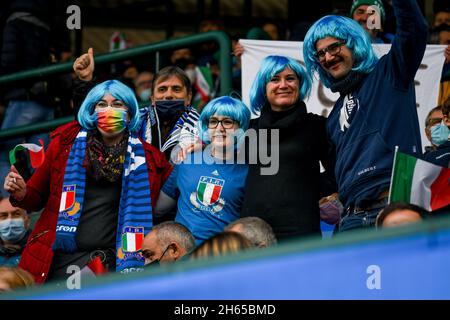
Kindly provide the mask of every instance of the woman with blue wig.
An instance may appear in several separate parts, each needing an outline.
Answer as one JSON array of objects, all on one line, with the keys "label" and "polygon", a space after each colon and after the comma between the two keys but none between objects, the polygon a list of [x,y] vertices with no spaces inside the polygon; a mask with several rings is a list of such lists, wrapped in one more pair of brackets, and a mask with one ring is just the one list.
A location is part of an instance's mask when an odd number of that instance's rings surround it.
[{"label": "woman with blue wig", "polygon": [[45,160],[26,184],[13,165],[5,181],[5,189],[11,194],[10,202],[31,212],[44,209],[32,233],[22,256],[20,267],[30,272],[38,283],[69,276],[66,269],[73,264],[93,275],[107,271],[129,272],[140,269],[145,263],[139,251],[143,237],[151,230],[153,221],[153,207],[163,183],[170,174],[172,168],[160,151],[140,139],[136,131],[140,126],[138,105],[132,90],[119,81],[111,80],[99,84],[89,91],[78,113],[78,119],[55,130],[45,156]]},{"label": "woman with blue wig", "polygon": [[[263,60],[250,91],[250,104],[253,112],[260,112],[260,117],[252,121],[251,126],[256,132],[258,143],[249,144],[250,156],[253,152],[251,147],[258,145],[259,160],[256,164],[250,163],[246,184],[245,198],[241,216],[257,216],[271,225],[277,238],[281,240],[315,233],[320,234],[319,199],[334,192],[333,177],[328,188],[321,189],[320,160],[332,177],[333,160],[330,156],[330,145],[327,138],[325,123],[326,119],[320,116],[308,113],[304,101],[311,89],[311,79],[299,62],[289,57],[272,55]],[[274,172],[265,175],[263,171],[268,165],[260,158],[266,154],[262,150],[266,143],[273,160],[270,165],[278,169]],[[264,130],[268,130],[272,133],[267,135],[271,140],[263,138]]]},{"label": "woman with blue wig", "polygon": [[192,232],[197,245],[209,238],[223,231],[224,227],[233,221],[238,219],[244,196],[245,181],[248,169],[244,161],[240,161],[238,157],[244,134],[248,127],[250,119],[250,111],[241,101],[227,96],[223,96],[210,101],[203,109],[198,122],[198,130],[205,146],[204,150],[192,153],[182,162],[176,165],[171,175],[163,187],[156,208],[156,214],[162,215],[169,211],[178,203],[178,209],[175,220],[184,225]]}]

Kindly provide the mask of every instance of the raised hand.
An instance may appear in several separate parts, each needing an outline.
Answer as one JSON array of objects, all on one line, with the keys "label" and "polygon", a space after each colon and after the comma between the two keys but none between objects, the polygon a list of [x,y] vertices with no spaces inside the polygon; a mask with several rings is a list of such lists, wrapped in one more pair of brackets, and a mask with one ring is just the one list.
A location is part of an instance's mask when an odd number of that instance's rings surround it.
[{"label": "raised hand", "polygon": [[5,178],[4,185],[4,189],[8,192],[9,192],[11,196],[17,200],[21,200],[25,197],[26,193],[26,184],[24,180],[15,167],[12,164],[11,169],[11,170]]},{"label": "raised hand", "polygon": [[84,54],[79,57],[75,60],[73,65],[73,69],[80,80],[87,81],[91,81],[93,77],[94,69],[95,65],[94,60],[94,56],[93,49],[89,48],[87,53]]}]

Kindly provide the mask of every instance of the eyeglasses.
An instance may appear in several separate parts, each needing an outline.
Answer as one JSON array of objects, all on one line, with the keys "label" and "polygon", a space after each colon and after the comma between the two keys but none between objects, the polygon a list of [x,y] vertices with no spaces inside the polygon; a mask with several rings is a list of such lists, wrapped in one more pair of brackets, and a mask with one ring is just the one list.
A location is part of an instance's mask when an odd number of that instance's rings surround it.
[{"label": "eyeglasses", "polygon": [[235,121],[229,118],[226,118],[222,120],[214,119],[216,118],[212,118],[208,120],[208,128],[210,129],[214,129],[218,127],[219,123],[221,123],[223,128],[226,129],[230,129],[234,127]]},{"label": "eyeglasses", "polygon": [[124,108],[126,109],[127,107],[124,102],[119,100],[115,100],[110,104],[104,101],[100,101],[94,106],[97,108],[106,108],[109,106],[111,106],[115,108]]},{"label": "eyeglasses", "polygon": [[325,48],[321,50],[318,51],[314,54],[317,59],[321,62],[325,60],[326,54],[327,52],[331,55],[333,56],[338,54],[340,51],[342,46],[345,45],[345,42],[342,42],[338,41],[331,44]]}]

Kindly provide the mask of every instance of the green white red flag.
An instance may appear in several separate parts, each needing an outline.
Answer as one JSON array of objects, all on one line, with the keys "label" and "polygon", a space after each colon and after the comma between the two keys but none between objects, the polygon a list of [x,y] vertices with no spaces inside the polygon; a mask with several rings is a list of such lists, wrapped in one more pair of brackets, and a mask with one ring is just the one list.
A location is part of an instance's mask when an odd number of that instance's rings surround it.
[{"label": "green white red flag", "polygon": [[30,159],[31,165],[33,168],[37,168],[41,166],[45,159],[45,152],[44,148],[43,141],[41,138],[39,141],[40,145],[33,144],[31,143],[19,144],[15,146],[11,151],[10,149],[9,156],[10,164],[13,165],[17,162],[16,156],[16,152],[26,150],[29,152]]},{"label": "green white red flag", "polygon": [[403,153],[397,151],[395,155],[391,184],[389,202],[401,201],[417,205],[429,211],[437,210],[450,204],[450,168],[444,168]]}]

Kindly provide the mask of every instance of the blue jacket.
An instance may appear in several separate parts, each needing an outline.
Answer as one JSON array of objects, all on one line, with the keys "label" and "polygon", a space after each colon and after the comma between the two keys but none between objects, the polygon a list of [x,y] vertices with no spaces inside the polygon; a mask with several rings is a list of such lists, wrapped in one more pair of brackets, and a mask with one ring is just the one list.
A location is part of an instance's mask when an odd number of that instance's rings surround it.
[{"label": "blue jacket", "polygon": [[443,167],[450,168],[450,140],[437,147],[437,149],[428,153],[425,154],[424,157],[425,160],[435,164]]},{"label": "blue jacket", "polygon": [[[339,191],[340,199],[346,206],[353,204],[359,206],[368,201],[376,199],[381,193],[389,188],[395,146],[399,146],[399,151],[421,157],[421,140],[415,98],[414,77],[423,57],[426,46],[427,36],[427,25],[415,0],[394,0],[393,4],[397,20],[397,31],[390,52],[379,60],[373,70],[363,78],[354,91],[347,95],[342,94],[336,103],[328,119],[328,132],[336,148],[336,164],[335,173]],[[347,113],[347,126],[343,126],[343,112]]]}]

